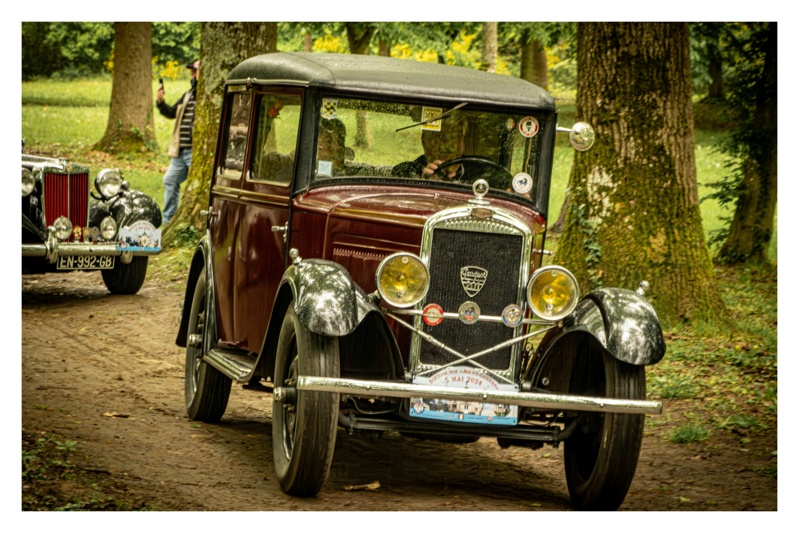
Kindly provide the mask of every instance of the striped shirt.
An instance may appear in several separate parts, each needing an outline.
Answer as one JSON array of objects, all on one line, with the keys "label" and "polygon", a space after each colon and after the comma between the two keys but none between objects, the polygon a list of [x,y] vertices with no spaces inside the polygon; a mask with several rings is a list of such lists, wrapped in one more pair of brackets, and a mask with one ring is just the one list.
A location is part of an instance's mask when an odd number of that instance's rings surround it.
[{"label": "striped shirt", "polygon": [[192,144],[192,132],[196,101],[194,91],[192,91],[183,111],[182,121],[180,127],[180,137],[179,144],[180,148],[191,148]]}]

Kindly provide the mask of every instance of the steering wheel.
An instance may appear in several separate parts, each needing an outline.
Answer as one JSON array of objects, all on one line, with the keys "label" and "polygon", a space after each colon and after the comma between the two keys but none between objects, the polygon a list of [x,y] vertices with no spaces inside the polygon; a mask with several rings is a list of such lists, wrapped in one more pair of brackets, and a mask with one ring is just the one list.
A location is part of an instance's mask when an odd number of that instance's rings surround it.
[{"label": "steering wheel", "polygon": [[486,158],[479,156],[466,156],[442,162],[434,172],[435,175],[448,179],[443,169],[456,165],[461,165],[464,171],[458,176],[453,180],[463,183],[470,183],[477,179],[482,178],[488,181],[490,187],[504,190],[511,186],[512,180],[512,176],[506,168]]}]

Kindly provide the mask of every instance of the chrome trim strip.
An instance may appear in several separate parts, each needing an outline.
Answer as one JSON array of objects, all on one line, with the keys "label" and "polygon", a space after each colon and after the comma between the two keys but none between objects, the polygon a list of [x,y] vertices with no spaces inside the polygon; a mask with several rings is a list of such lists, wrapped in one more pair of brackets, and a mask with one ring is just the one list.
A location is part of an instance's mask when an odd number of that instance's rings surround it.
[{"label": "chrome trim strip", "polygon": [[[315,391],[374,397],[384,396],[402,398],[416,398],[420,397],[508,404],[534,408],[612,413],[641,414],[662,414],[662,403],[657,401],[591,397],[562,394],[462,389],[403,383],[303,376],[298,376],[296,388],[301,391]],[[284,394],[285,388],[276,386],[274,390],[275,395]]]},{"label": "chrome trim strip", "polygon": [[143,256],[158,255],[161,250],[133,251],[127,251],[118,249],[116,244],[67,243],[53,244],[49,243],[47,244],[22,244],[22,257],[46,257],[49,263],[55,263],[59,257],[66,256],[113,256],[118,257],[123,255],[123,253],[128,253],[134,256]]}]

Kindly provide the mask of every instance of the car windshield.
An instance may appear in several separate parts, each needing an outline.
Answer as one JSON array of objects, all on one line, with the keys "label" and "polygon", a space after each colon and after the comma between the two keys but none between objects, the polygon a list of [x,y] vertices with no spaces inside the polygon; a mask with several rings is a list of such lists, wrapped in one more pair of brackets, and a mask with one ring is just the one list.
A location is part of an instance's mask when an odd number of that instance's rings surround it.
[{"label": "car windshield", "polygon": [[539,128],[544,118],[542,114],[512,110],[489,110],[465,103],[444,105],[419,104],[342,98],[322,98],[319,116],[315,180],[354,177],[395,178],[470,183],[479,178],[485,178],[493,188],[508,191],[531,199],[540,164],[542,144]]}]

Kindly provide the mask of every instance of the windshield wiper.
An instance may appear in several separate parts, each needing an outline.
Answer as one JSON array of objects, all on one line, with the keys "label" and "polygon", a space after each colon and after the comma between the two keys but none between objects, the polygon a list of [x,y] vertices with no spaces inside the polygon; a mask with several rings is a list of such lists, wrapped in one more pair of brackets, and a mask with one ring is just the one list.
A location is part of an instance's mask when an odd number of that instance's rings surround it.
[{"label": "windshield wiper", "polygon": [[466,106],[469,102],[462,102],[451,109],[439,115],[420,122],[409,125],[395,130],[397,132],[414,127],[419,126],[445,118],[450,114],[456,110]]}]

